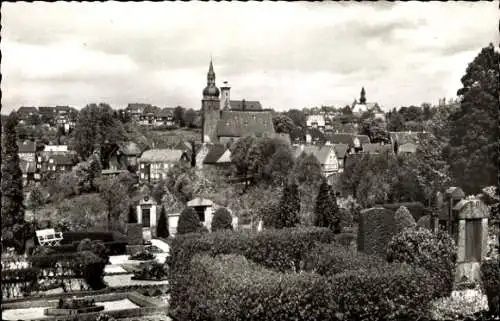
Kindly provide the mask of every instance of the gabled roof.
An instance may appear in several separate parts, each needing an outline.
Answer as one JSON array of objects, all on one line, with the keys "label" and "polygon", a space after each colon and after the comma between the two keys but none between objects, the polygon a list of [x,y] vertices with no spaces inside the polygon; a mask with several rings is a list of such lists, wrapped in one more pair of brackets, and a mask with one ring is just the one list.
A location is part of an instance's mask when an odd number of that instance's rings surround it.
[{"label": "gabled roof", "polygon": [[187,202],[186,206],[187,205],[188,207],[205,206],[213,206],[214,203],[210,200],[199,197]]},{"label": "gabled roof", "polygon": [[42,114],[54,114],[56,112],[56,108],[54,107],[38,107],[39,112]]},{"label": "gabled roof", "polygon": [[175,162],[180,161],[184,153],[184,150],[174,149],[153,149],[144,151],[140,158],[140,162],[148,162],[152,163],[161,162]]},{"label": "gabled roof", "polygon": [[337,156],[337,158],[344,158],[349,148],[350,147],[346,144],[334,144],[332,145],[334,149]]},{"label": "gabled roof", "polygon": [[236,137],[242,137],[252,135],[274,134],[274,130],[271,113],[267,111],[221,111],[221,118],[218,122],[217,127],[217,135],[219,136]]},{"label": "gabled roof", "polygon": [[119,144],[119,151],[123,154],[129,156],[139,156],[142,152],[138,145],[134,142],[131,141],[127,142]]},{"label": "gabled roof", "polygon": [[17,114],[26,115],[30,114],[30,113],[34,114],[38,114],[38,109],[35,107],[23,107],[25,106],[18,108]]},{"label": "gabled roof", "polygon": [[27,140],[22,142],[17,142],[18,148],[18,153],[35,153],[36,151],[36,143],[32,141]]},{"label": "gabled roof", "polygon": [[173,117],[174,114],[173,109],[168,108],[164,108],[160,110],[159,110],[154,113],[156,117]]},{"label": "gabled roof", "polygon": [[354,146],[354,139],[357,138],[362,145],[371,143],[370,142],[369,137],[365,135],[357,135],[345,133],[339,133],[335,134],[329,134],[325,135],[325,139],[333,144],[340,144],[338,143],[346,144],[350,146]]},{"label": "gabled roof", "polygon": [[215,164],[219,160],[226,150],[225,146],[221,144],[216,144],[214,145],[207,145],[208,150],[209,150],[203,161],[204,164]]},{"label": "gabled roof", "polygon": [[21,159],[19,162],[19,165],[21,170],[23,174],[34,173],[35,173],[36,169],[36,163],[34,162],[29,162]]},{"label": "gabled roof", "polygon": [[291,144],[290,134],[282,133],[275,133],[268,136],[271,138],[278,139],[282,140],[288,144]]},{"label": "gabled roof", "polygon": [[59,165],[74,165],[78,163],[78,161],[75,154],[71,153],[61,153],[59,154],[54,154],[49,157],[49,159],[53,159],[54,160],[54,164]]},{"label": "gabled roof", "polygon": [[68,112],[72,109],[68,106],[56,106],[56,110],[57,112],[64,111]]},{"label": "gabled roof", "polygon": [[262,107],[259,101],[236,100],[230,100],[230,104],[231,110],[238,111],[244,111],[242,110],[249,111],[257,111],[262,110]]},{"label": "gabled roof", "polygon": [[303,146],[299,146],[295,149],[294,154],[295,158],[299,157],[303,152],[307,154],[312,154],[322,165],[326,163],[328,157],[332,151],[334,151],[333,147],[331,146],[305,145]]},{"label": "gabled roof", "polygon": [[465,198],[465,194],[463,190],[459,187],[449,187],[445,192],[446,197],[456,199],[461,199]]},{"label": "gabled roof", "polygon": [[310,125],[311,127],[312,123],[317,123],[318,126],[324,126],[325,124],[325,117],[322,115],[308,115],[307,118],[306,122],[309,127]]}]

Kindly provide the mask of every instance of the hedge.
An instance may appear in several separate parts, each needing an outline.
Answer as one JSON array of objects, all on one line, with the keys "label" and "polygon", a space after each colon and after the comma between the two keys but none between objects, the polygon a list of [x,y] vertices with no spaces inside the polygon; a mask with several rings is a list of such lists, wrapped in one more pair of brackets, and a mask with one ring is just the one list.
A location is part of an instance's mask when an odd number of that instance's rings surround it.
[{"label": "hedge", "polygon": [[334,241],[335,235],[331,230],[324,228],[292,228],[276,230],[265,230],[261,232],[237,232],[223,231],[207,234],[194,234],[178,235],[171,241],[170,254],[167,260],[170,270],[170,277],[171,293],[170,306],[175,307],[184,304],[189,291],[187,287],[190,281],[191,274],[190,269],[190,262],[196,254],[207,254],[213,256],[221,254],[240,254],[260,265],[278,271],[298,270],[306,255],[318,243],[329,243]]},{"label": "hedge", "polygon": [[[126,253],[126,245],[129,243],[122,241],[111,241],[109,242],[103,242],[103,243],[106,247],[108,249],[109,255],[122,255]],[[73,253],[77,251],[77,248],[80,242],[81,241],[75,241],[70,244],[67,244],[50,247],[56,252],[59,253]]]},{"label": "hedge", "polygon": [[361,252],[357,252],[349,249],[344,246],[337,244],[319,244],[305,257],[305,271],[314,272],[324,276],[332,276],[339,273],[361,269],[367,269],[385,266],[388,265],[386,261],[379,256],[373,255],[368,255]]},{"label": "hedge", "polygon": [[188,281],[186,301],[179,305],[171,306],[172,316],[179,320],[274,320],[393,320],[414,319],[425,316],[431,299],[426,290],[431,283],[431,279],[427,271],[405,265],[391,265],[383,269],[372,269],[352,271],[335,275],[329,278],[310,273],[279,273],[265,268],[240,256],[228,255],[213,257],[196,255],[192,262],[191,276]]},{"label": "hedge", "polygon": [[114,238],[113,233],[109,232],[63,232],[63,239],[60,244],[70,244],[76,241],[81,241],[85,239],[95,240],[99,240],[105,242],[109,242],[114,241]]},{"label": "hedge", "polygon": [[359,216],[359,222],[357,240],[358,246],[358,250],[369,254],[379,254],[377,255],[385,256],[388,244],[396,233],[396,225],[393,212],[384,208],[373,208],[362,211]]},{"label": "hedge", "polygon": [[497,258],[496,260],[490,260],[482,262],[480,270],[481,278],[482,282],[482,286],[487,296],[489,309],[490,314],[495,316],[500,317],[500,262]]}]

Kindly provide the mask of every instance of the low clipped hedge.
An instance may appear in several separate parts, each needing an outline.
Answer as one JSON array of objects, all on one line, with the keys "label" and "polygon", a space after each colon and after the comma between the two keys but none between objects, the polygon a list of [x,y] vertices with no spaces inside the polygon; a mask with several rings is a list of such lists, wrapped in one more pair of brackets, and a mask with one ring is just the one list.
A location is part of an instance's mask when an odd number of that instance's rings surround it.
[{"label": "low clipped hedge", "polygon": [[483,289],[486,294],[488,301],[489,311],[491,315],[495,316],[500,317],[500,262],[497,258],[496,260],[492,260],[484,261],[481,265],[480,271]]},{"label": "low clipped hedge", "polygon": [[63,232],[63,239],[60,244],[71,244],[74,242],[79,242],[85,239],[96,240],[102,241],[105,242],[110,242],[114,241],[114,238],[113,233],[109,232]]},{"label": "low clipped hedge", "polygon": [[429,273],[425,270],[406,265],[395,264],[379,269],[355,270],[326,277],[310,273],[281,273],[267,269],[238,255],[226,255],[214,257],[197,255],[192,262],[191,276],[188,282],[186,301],[179,305],[170,307],[173,317],[179,320],[273,320],[391,320],[416,319],[426,315],[431,298],[425,289],[431,284]]},{"label": "low clipped hedge", "polygon": [[190,263],[195,254],[206,254],[213,256],[224,254],[239,254],[256,263],[273,270],[281,272],[293,270],[298,271],[308,252],[314,248],[317,243],[329,243],[334,241],[335,235],[331,230],[324,228],[290,228],[277,230],[265,230],[261,232],[239,232],[223,231],[207,234],[194,234],[178,235],[171,241],[170,256],[166,259],[169,266],[171,291],[170,306],[174,309],[183,305],[188,300],[190,279],[192,275],[190,271]]},{"label": "low clipped hedge", "polygon": [[[126,253],[126,248],[127,242],[123,241],[111,241],[109,242],[103,242],[104,246],[105,245],[108,250],[109,255],[122,255]],[[72,253],[77,252],[77,248],[80,243],[80,241],[75,241],[70,244],[64,244],[56,246],[51,247],[55,252],[60,253]]]},{"label": "low clipped hedge", "polygon": [[309,272],[314,272],[324,276],[332,276],[339,273],[361,269],[369,269],[388,265],[386,261],[380,257],[375,255],[368,255],[361,252],[356,252],[338,244],[319,244],[305,257],[305,270]]}]

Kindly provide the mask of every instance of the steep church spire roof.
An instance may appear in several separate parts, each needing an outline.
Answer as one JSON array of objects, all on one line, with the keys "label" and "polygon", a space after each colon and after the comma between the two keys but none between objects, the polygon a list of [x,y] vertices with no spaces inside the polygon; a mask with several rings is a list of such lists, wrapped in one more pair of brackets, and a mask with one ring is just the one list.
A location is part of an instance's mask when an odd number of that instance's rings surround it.
[{"label": "steep church spire roof", "polygon": [[216,75],[215,74],[213,66],[212,60],[211,58],[209,66],[209,70],[207,74],[207,85],[203,91],[203,97],[206,98],[218,98],[220,93],[219,89],[216,87],[215,82]]}]

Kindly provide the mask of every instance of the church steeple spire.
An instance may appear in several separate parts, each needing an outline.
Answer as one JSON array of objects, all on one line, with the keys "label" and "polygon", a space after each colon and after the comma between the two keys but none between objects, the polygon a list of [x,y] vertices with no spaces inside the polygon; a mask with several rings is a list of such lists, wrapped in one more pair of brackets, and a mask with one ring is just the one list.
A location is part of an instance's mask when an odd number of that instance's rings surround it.
[{"label": "church steeple spire", "polygon": [[203,94],[204,98],[214,98],[218,99],[219,95],[219,89],[216,87],[215,82],[216,76],[214,71],[212,59],[210,60],[209,69],[207,75],[207,85],[203,91]]}]

